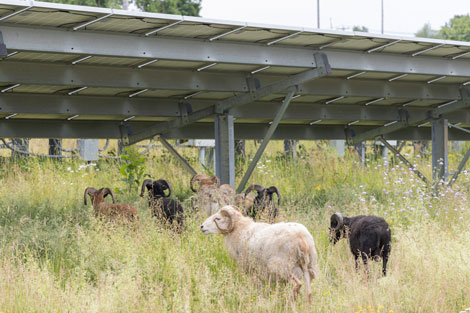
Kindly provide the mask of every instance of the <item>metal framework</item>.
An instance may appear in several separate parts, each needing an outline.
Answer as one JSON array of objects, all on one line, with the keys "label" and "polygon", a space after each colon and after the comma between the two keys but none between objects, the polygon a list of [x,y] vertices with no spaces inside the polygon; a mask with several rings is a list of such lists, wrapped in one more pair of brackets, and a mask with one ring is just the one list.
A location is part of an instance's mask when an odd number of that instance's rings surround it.
[{"label": "metal framework", "polygon": [[[446,122],[466,130],[470,125],[470,43],[414,38],[235,22],[98,8],[16,0],[0,0],[0,137],[83,138],[120,138],[128,145],[163,133],[166,138],[216,138],[219,143],[217,149],[217,168],[223,182],[234,184],[233,157],[233,139],[240,139],[284,139],[347,139],[351,144],[381,136],[386,139],[433,140],[433,153],[445,163],[436,173],[438,179],[446,178],[446,140],[470,140],[469,136],[453,128],[447,130]],[[282,101],[291,87],[297,91],[286,106]]]}]

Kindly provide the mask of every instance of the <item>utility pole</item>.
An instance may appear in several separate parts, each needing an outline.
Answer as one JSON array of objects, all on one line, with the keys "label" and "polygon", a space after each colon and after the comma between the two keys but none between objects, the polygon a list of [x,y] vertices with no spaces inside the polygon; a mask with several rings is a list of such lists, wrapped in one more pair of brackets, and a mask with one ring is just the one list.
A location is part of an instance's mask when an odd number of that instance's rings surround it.
[{"label": "utility pole", "polygon": [[320,28],[320,0],[317,0],[317,28]]},{"label": "utility pole", "polygon": [[384,34],[384,0],[381,0],[381,34]]}]

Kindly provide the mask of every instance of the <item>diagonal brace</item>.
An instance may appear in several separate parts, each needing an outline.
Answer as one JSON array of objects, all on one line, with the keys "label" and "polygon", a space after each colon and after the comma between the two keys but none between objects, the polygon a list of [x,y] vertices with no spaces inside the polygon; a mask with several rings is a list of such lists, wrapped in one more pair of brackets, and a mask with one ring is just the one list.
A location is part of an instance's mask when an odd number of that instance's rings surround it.
[{"label": "diagonal brace", "polygon": [[468,149],[466,153],[460,163],[457,170],[450,179],[448,183],[448,186],[451,187],[452,185],[457,179],[459,175],[463,169],[465,165],[470,157],[470,149]]},{"label": "diagonal brace", "polygon": [[354,145],[366,140],[375,138],[376,137],[394,132],[423,122],[429,119],[433,118],[437,118],[442,115],[450,113],[458,110],[470,108],[470,88],[461,88],[460,91],[461,96],[461,100],[458,101],[451,104],[445,105],[429,111],[425,113],[417,113],[411,117],[401,121],[396,122],[396,123],[381,127],[359,134],[356,136],[351,138],[347,138],[349,144]]},{"label": "diagonal brace", "polygon": [[[463,169],[465,165],[470,157],[470,149],[468,149],[466,153],[460,163],[457,170],[449,180],[448,182],[448,186],[451,187],[456,180]],[[455,128],[464,132],[469,133],[470,133],[470,131],[464,128],[458,127],[460,126],[453,125],[449,123],[449,128]]]},{"label": "diagonal brace", "polygon": [[191,166],[171,145],[166,139],[159,135],[158,139],[167,150],[178,160],[189,173],[193,176],[197,174],[197,173]]},{"label": "diagonal brace", "polygon": [[429,183],[426,177],[420,171],[415,168],[413,164],[406,159],[402,154],[391,145],[381,136],[381,137],[376,138],[380,141],[402,161],[409,166],[409,167],[422,181],[428,185]]},{"label": "diagonal brace", "polygon": [[314,57],[316,64],[316,68],[294,75],[275,83],[258,89],[253,92],[235,96],[221,101],[217,104],[194,112],[185,119],[179,118],[152,126],[144,130],[134,133],[123,124],[120,128],[122,136],[122,141],[124,145],[129,145],[178,128],[188,125],[215,114],[221,114],[228,111],[233,108],[245,104],[250,103],[271,94],[284,91],[288,88],[316,78],[322,77],[331,73],[331,68],[326,55],[323,53],[315,53]]},{"label": "diagonal brace", "polygon": [[6,58],[8,55],[7,48],[4,42],[2,33],[0,30],[0,59]]},{"label": "diagonal brace", "polygon": [[244,176],[243,177],[237,189],[237,193],[241,193],[244,189],[246,184],[251,176],[253,171],[257,164],[271,138],[280,122],[280,121],[288,107],[294,95],[298,88],[290,88],[281,106],[267,132],[264,138],[262,143],[258,149]]}]

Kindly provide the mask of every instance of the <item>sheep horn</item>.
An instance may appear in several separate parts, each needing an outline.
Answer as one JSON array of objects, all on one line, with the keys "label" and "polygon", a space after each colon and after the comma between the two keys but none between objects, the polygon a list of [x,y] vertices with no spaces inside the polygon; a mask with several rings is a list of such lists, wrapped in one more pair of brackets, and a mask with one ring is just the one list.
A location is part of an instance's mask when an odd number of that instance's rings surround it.
[{"label": "sheep horn", "polygon": [[167,187],[168,191],[169,189],[168,195],[166,195],[166,197],[170,197],[170,196],[172,192],[171,184],[166,180],[162,179],[159,181],[161,181],[163,185]]},{"label": "sheep horn", "polygon": [[114,194],[111,189],[106,187],[107,188],[102,188],[101,190],[103,193],[103,197],[106,197],[107,195],[111,195],[112,199],[112,202],[115,203],[115,202]]},{"label": "sheep horn", "polygon": [[334,227],[330,227],[332,228],[335,230],[336,230],[340,229],[343,225],[343,217],[341,213],[337,212],[338,213],[334,213],[331,217],[330,224],[330,226],[334,223],[332,222],[336,222],[336,226]]},{"label": "sheep horn", "polygon": [[194,183],[195,181],[199,181],[201,178],[205,176],[206,175],[199,174],[197,174],[193,176],[190,182],[190,187],[193,192],[197,192],[198,191],[194,189]]},{"label": "sheep horn", "polygon": [[259,193],[261,193],[264,189],[264,187],[260,185],[256,184],[252,184],[254,185],[251,185],[246,189],[245,194],[246,195],[253,191],[254,190],[255,190]]},{"label": "sheep horn", "polygon": [[[140,197],[143,197],[145,192],[145,188],[150,189],[152,188],[152,186],[153,180],[151,179],[147,179],[145,180],[144,180],[141,188],[141,192]],[[149,187],[150,184],[150,188]]]},{"label": "sheep horn", "polygon": [[281,199],[279,188],[275,186],[272,186],[267,189],[268,193],[272,194],[275,193],[277,194],[278,200],[278,205],[280,205],[280,197]]},{"label": "sheep horn", "polygon": [[87,205],[87,195],[93,196],[92,195],[98,191],[93,187],[88,187],[85,189],[84,196],[84,204]]},{"label": "sheep horn", "polygon": [[216,176],[212,176],[212,178],[211,178],[213,182],[217,184],[217,186],[220,186],[220,179]]}]

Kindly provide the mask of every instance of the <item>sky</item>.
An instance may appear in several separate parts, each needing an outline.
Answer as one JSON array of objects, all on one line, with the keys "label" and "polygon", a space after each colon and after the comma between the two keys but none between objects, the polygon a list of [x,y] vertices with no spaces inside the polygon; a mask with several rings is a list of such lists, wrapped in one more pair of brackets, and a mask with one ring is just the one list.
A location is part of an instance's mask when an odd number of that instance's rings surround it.
[{"label": "sky", "polygon": [[[285,1],[275,0],[202,0],[202,9],[200,13],[201,17],[226,20],[301,27],[317,27],[317,0],[289,0]],[[384,0],[384,33],[392,35],[412,36],[426,23],[430,23],[432,28],[438,30],[455,15],[470,14],[470,0]],[[371,33],[381,33],[381,0],[320,0],[320,29],[341,29],[350,30],[354,26],[366,26]]]}]

